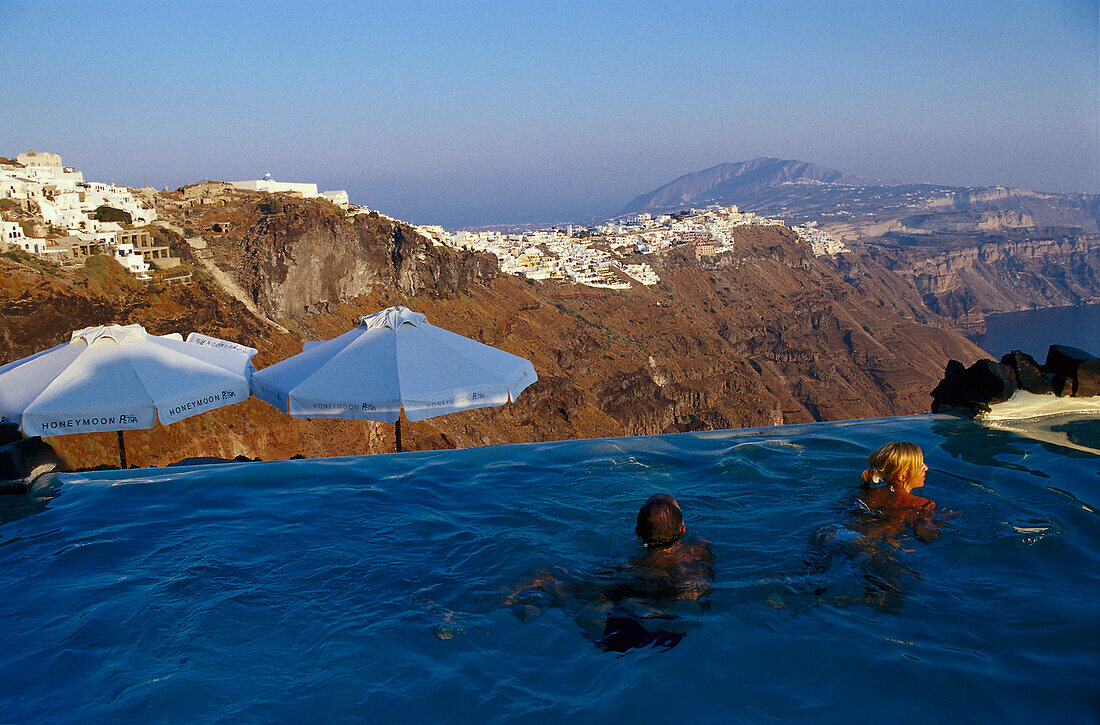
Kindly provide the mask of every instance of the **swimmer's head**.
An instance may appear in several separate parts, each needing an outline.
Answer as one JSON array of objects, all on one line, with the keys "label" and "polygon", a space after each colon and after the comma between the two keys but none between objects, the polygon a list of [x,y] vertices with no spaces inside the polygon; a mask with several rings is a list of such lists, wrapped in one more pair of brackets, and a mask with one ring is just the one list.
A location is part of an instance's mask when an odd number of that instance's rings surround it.
[{"label": "swimmer's head", "polygon": [[641,508],[637,516],[636,534],[640,537],[646,547],[656,547],[669,545],[678,541],[685,531],[681,509],[676,500],[667,494],[655,494],[649,498]]},{"label": "swimmer's head", "polygon": [[868,487],[877,483],[883,483],[900,487],[906,491],[922,486],[927,468],[924,463],[923,454],[920,448],[911,442],[897,441],[885,444],[872,453],[868,458],[869,467],[862,475],[863,486]]}]

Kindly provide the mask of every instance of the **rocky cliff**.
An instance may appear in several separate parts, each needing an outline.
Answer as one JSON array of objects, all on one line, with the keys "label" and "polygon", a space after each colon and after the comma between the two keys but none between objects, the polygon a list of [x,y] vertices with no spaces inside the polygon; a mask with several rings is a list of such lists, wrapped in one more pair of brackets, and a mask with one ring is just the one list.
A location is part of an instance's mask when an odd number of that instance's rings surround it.
[{"label": "rocky cliff", "polygon": [[[431,448],[747,426],[923,412],[948,358],[971,362],[983,354],[923,304],[917,287],[869,257],[834,263],[813,257],[803,243],[782,227],[746,227],[731,253],[697,259],[684,246],[650,258],[663,283],[621,291],[532,282],[499,274],[492,258],[436,246],[403,224],[379,216],[346,217],[325,203],[287,199],[276,211],[248,198],[234,206],[184,209],[168,223],[203,232],[212,261],[247,296],[243,304],[210,277],[186,287],[162,288],[135,283],[105,259],[84,270],[60,270],[29,259],[0,258],[0,361],[7,361],[64,340],[73,328],[106,322],[140,322],[153,332],[196,331],[237,340],[262,350],[255,362],[261,368],[300,350],[302,340],[330,338],[354,325],[357,317],[397,303],[425,313],[433,323],[531,359],[541,379],[510,406],[441,417],[402,427],[408,447]],[[255,399],[163,428],[127,433],[131,462],[160,465],[193,455],[243,455],[268,459],[393,450],[392,426],[357,422],[291,420]],[[113,457],[113,435],[57,437],[50,440],[77,465],[109,464]],[[172,243],[185,256],[193,254],[175,236]]]},{"label": "rocky cliff", "polygon": [[633,200],[623,211],[669,211],[712,204],[736,204],[743,209],[795,223],[816,222],[821,230],[849,244],[860,255],[870,251],[877,265],[896,272],[917,287],[929,309],[950,323],[969,330],[981,325],[986,314],[1093,302],[1100,299],[1100,193],[1053,194],[1001,186],[976,188],[870,181],[804,162],[766,158],[735,164],[723,164],[688,175]]},{"label": "rocky cliff", "polygon": [[498,276],[495,258],[436,247],[408,226],[377,215],[356,215],[348,219],[328,204],[287,201],[279,214],[263,214],[239,240],[234,239],[224,254],[225,267],[235,272],[241,286],[248,291],[259,308],[275,318],[297,318],[318,306],[370,294],[375,289],[407,296],[452,297],[473,284]]},{"label": "rocky cliff", "polygon": [[927,307],[962,327],[980,327],[986,314],[1049,307],[1077,305],[1100,301],[1100,237],[1064,236],[1059,238],[1019,241],[991,242],[976,246],[938,252],[927,249],[911,249],[892,254],[880,254],[887,266],[912,282],[920,292]]}]

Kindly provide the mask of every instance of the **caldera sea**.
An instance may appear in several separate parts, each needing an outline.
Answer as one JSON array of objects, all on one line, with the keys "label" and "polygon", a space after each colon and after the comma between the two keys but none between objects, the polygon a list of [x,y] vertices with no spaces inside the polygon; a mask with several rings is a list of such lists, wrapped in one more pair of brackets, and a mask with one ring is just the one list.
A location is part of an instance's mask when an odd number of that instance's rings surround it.
[{"label": "caldera sea", "polygon": [[1053,344],[1064,344],[1080,348],[1100,357],[1100,304],[1071,307],[1059,307],[990,315],[986,317],[986,333],[971,337],[974,342],[997,359],[1014,350],[1021,350],[1031,355],[1040,363],[1044,362],[1048,348]]}]

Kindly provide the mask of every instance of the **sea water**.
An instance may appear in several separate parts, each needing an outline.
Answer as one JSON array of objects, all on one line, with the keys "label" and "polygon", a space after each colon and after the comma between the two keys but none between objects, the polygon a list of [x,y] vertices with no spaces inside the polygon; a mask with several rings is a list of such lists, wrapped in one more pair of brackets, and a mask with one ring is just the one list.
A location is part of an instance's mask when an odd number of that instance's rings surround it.
[{"label": "sea water", "polygon": [[986,331],[981,335],[972,336],[974,343],[998,359],[1012,350],[1021,350],[1031,355],[1041,363],[1045,360],[1049,345],[1062,344],[1081,348],[1095,355],[1100,355],[1100,304],[1078,306],[1048,308],[990,315],[986,317]]},{"label": "sea water", "polygon": [[[60,476],[31,495],[0,498],[0,722],[487,722],[738,722],[998,721],[1095,722],[1099,711],[1100,439],[1097,420],[1069,420],[1047,426],[1075,440],[1075,449],[950,417],[922,416],[747,430],[490,447],[469,450]],[[638,550],[632,527],[640,503],[655,492],[671,492],[682,504],[690,537],[707,537],[716,555],[714,587],[701,600],[667,612],[684,635],[675,646],[647,646],[616,653],[597,646],[582,625],[582,606],[507,607],[502,596],[540,569],[590,583]],[[922,495],[959,514],[927,545],[903,533],[885,552],[895,579],[889,597],[868,597],[868,571],[843,556],[822,567],[811,541],[844,519],[844,502],[873,447],[900,438],[922,446],[930,469]]]}]

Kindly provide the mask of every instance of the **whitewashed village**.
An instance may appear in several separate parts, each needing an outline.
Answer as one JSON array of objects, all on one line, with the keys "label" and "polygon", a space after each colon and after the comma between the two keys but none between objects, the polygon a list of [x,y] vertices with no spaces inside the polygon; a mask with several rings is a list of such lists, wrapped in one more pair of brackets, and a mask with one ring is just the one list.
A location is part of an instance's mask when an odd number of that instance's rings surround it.
[{"label": "whitewashed village", "polygon": [[[741,212],[736,206],[716,207],[656,216],[646,213],[613,219],[596,227],[556,229],[509,234],[493,231],[458,231],[450,233],[438,226],[417,226],[418,231],[440,244],[492,253],[497,257],[503,272],[538,280],[561,280],[589,286],[616,289],[629,289],[632,281],[649,286],[661,280],[648,263],[627,261],[633,258],[677,245],[691,244],[697,257],[707,257],[734,249],[735,229],[749,225],[784,226],[783,220],[766,218],[751,212]],[[844,244],[812,225],[791,227],[811,248],[815,256],[830,255],[848,251]]]},{"label": "whitewashed village", "polygon": [[[110,183],[85,181],[82,171],[63,165],[59,154],[39,153],[31,149],[12,160],[0,160],[0,251],[17,249],[62,266],[79,266],[94,255],[109,255],[137,279],[150,280],[152,270],[171,270],[180,267],[180,259],[171,255],[169,246],[158,242],[148,228],[157,223],[158,193],[152,188],[135,189]],[[345,191],[318,192],[316,184],[275,182],[269,175],[266,179],[217,184],[242,190],[323,198],[346,209],[349,200]],[[186,240],[192,247],[205,248],[202,237],[191,237]],[[179,276],[166,278],[168,282],[190,278],[190,272],[181,272]],[[31,215],[31,219],[13,220],[15,210]],[[185,204],[194,203],[189,194],[185,194]],[[196,185],[202,190],[208,185]]]},{"label": "whitewashed village", "polygon": [[[138,189],[107,183],[85,181],[81,171],[63,165],[59,154],[27,151],[12,161],[0,160],[0,252],[15,248],[63,266],[81,265],[92,255],[109,255],[137,279],[150,279],[152,270],[172,270],[181,262],[145,228],[157,222],[158,193],[153,188]],[[597,226],[533,230],[507,234],[497,231],[448,231],[439,226],[419,226],[415,229],[438,245],[495,254],[502,272],[535,280],[553,280],[609,289],[630,289],[633,283],[649,286],[661,281],[652,267],[638,257],[677,245],[691,244],[697,257],[712,256],[735,248],[735,229],[748,225],[783,226],[783,220],[766,218],[731,206],[708,208],[655,216],[647,213],[613,219]],[[372,213],[369,208],[351,205],[344,190],[319,192],[316,183],[275,182],[268,174],[264,179],[232,182],[208,182],[184,188],[185,203],[205,203],[210,192],[228,189],[325,199],[349,213]],[[844,244],[810,224],[790,228],[809,246],[816,257],[848,251]],[[33,214],[34,220],[12,220],[12,210]],[[187,244],[200,249],[206,246],[202,237],[188,237]],[[180,280],[191,275],[181,271]]]},{"label": "whitewashed village", "polygon": [[[0,245],[6,249],[16,248],[62,265],[78,265],[94,254],[108,254],[138,279],[148,279],[151,264],[170,268],[179,264],[179,260],[171,257],[167,246],[155,244],[148,231],[124,227],[123,223],[141,226],[148,225],[157,217],[148,193],[106,183],[85,181],[82,172],[63,165],[58,154],[36,153],[33,149],[17,156],[14,163],[0,163],[0,231]],[[17,207],[26,212],[36,211],[41,223],[7,220],[7,213]]]}]

